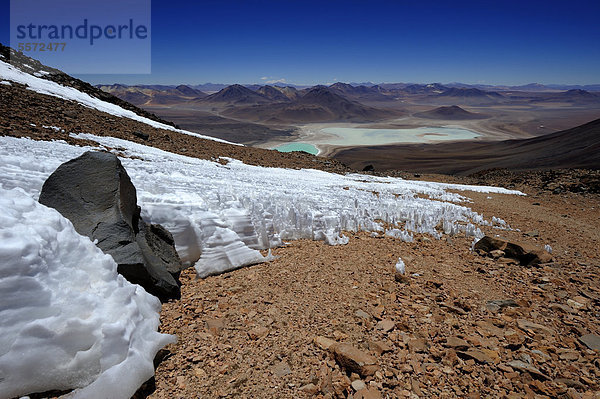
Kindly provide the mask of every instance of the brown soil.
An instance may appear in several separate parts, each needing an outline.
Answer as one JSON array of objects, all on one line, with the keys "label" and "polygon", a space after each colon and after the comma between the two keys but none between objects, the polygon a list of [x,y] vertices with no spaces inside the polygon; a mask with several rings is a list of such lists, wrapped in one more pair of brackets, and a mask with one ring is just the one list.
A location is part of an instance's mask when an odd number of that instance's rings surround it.
[{"label": "brown soil", "polygon": [[[318,335],[345,342],[376,356],[379,370],[373,377],[362,378],[373,397],[408,398],[423,397],[600,398],[600,359],[577,339],[584,334],[600,334],[600,282],[599,263],[600,195],[551,192],[532,187],[526,197],[467,193],[475,202],[469,206],[491,218],[492,214],[503,218],[520,231],[501,232],[507,238],[539,246],[552,245],[556,262],[532,268],[484,257],[470,251],[471,241],[465,238],[438,241],[421,238],[421,242],[405,243],[389,238],[372,238],[365,234],[353,234],[347,246],[331,247],[319,242],[301,240],[274,251],[278,260],[202,280],[196,279],[192,269],[182,275],[182,300],[165,304],[162,313],[162,331],[179,335],[179,342],[168,347],[169,354],[156,369],[156,388],[150,398],[224,397],[269,398],[312,397],[365,397],[366,391],[356,392],[349,384],[360,377],[339,366],[332,355],[312,342]],[[405,259],[408,274],[419,273],[406,283],[395,282],[393,270],[398,257]],[[488,300],[513,299],[518,305],[500,310],[486,307]],[[539,370],[533,375],[508,364],[517,359]],[[394,327],[389,333],[377,328],[379,320],[391,320]],[[384,342],[390,350],[378,356],[375,342]],[[451,337],[463,339],[465,347],[453,347]],[[522,319],[544,327],[526,326]]]}]

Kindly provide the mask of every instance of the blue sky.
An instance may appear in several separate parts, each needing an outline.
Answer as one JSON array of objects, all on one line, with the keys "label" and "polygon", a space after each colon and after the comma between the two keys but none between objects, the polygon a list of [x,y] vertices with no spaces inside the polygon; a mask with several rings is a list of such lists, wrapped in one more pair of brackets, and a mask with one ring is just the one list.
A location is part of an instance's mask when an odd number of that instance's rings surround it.
[{"label": "blue sky", "polygon": [[[345,82],[454,82],[496,84],[554,83],[563,84],[600,84],[600,1],[594,1],[390,1],[295,1],[291,0],[269,1],[172,1],[152,1],[152,75],[79,75],[92,83],[119,83],[194,84],[208,82],[231,83],[256,83],[281,80],[298,84]],[[0,42],[9,43],[8,2],[3,0],[3,10],[0,19]]]}]

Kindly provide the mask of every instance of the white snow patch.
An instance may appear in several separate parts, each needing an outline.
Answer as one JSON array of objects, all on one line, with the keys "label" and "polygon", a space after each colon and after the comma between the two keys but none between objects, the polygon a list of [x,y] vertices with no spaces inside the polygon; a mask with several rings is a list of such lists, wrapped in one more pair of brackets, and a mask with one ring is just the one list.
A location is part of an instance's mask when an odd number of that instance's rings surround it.
[{"label": "white snow patch", "polygon": [[400,258],[398,258],[398,260],[395,266],[395,271],[403,275],[405,274],[405,265],[404,261]]},{"label": "white snow patch", "polygon": [[195,133],[175,128],[169,125],[163,124],[141,116],[131,111],[122,108],[114,104],[98,99],[71,87],[63,86],[57,83],[31,75],[22,71],[3,61],[0,61],[0,78],[11,81],[27,85],[29,89],[39,93],[75,101],[85,106],[120,117],[124,117],[141,122],[156,128],[169,130],[205,139],[236,145],[241,145],[216,138]]},{"label": "white snow patch", "polygon": [[8,81],[6,81],[2,80],[1,82],[0,80],[0,85],[4,85],[11,86],[13,85]]},{"label": "white snow patch", "polygon": [[[349,241],[342,231],[383,231],[382,222],[389,227],[386,234],[408,241],[413,240],[413,234],[428,234],[437,239],[446,235],[461,234],[476,237],[484,236],[478,226],[499,224],[501,219],[487,220],[461,203],[468,201],[466,197],[446,191],[448,185],[430,182],[407,181],[399,178],[368,176],[359,174],[339,175],[316,170],[297,170],[251,166],[232,159],[226,164],[179,155],[120,139],[81,134],[74,137],[95,141],[105,147],[116,148],[125,156],[121,160],[137,190],[139,204],[147,221],[161,224],[173,234],[179,255],[186,264],[195,266],[200,277],[267,260],[257,250],[281,246],[284,240],[305,239],[323,240],[330,244],[345,244]],[[6,188],[21,187],[36,199],[44,182],[58,166],[92,148],[71,146],[63,142],[46,142],[0,136],[0,184]],[[512,193],[502,188],[476,187],[481,192]],[[462,189],[457,185],[452,185],[452,189]],[[435,229],[443,225],[442,233]]]},{"label": "white snow patch", "polygon": [[405,230],[401,230],[396,228],[392,229],[390,229],[385,232],[385,235],[390,237],[397,238],[405,242],[413,242],[414,238],[412,234]]},{"label": "white snow patch", "polygon": [[44,128],[53,130],[57,132],[64,132],[65,130],[59,127],[55,126],[51,126],[43,125],[42,127]]},{"label": "white snow patch", "polygon": [[551,246],[548,244],[547,243],[544,247],[545,250],[550,254],[552,254],[553,250]]},{"label": "white snow patch", "polygon": [[172,336],[158,333],[160,302],[140,286],[129,283],[117,271],[117,265],[109,255],[105,255],[89,239],[78,234],[71,223],[55,210],[41,205],[20,189],[6,190],[0,187],[0,321],[0,397],[9,398],[35,392],[78,388],[71,398],[129,398],[154,373],[153,358],[159,349],[176,339]]}]

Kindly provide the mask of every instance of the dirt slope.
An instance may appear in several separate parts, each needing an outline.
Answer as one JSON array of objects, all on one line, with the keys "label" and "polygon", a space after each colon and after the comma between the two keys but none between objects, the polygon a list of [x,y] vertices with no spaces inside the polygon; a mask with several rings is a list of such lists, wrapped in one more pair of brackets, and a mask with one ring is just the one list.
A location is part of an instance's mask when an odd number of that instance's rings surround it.
[{"label": "dirt slope", "polygon": [[351,167],[361,169],[368,164],[372,164],[376,170],[396,169],[419,172],[459,174],[465,175],[486,169],[503,168],[515,170],[559,168],[579,168],[600,169],[600,118],[584,125],[554,133],[529,139],[492,142],[464,142],[437,144],[374,146],[359,147],[341,150],[333,156]]}]

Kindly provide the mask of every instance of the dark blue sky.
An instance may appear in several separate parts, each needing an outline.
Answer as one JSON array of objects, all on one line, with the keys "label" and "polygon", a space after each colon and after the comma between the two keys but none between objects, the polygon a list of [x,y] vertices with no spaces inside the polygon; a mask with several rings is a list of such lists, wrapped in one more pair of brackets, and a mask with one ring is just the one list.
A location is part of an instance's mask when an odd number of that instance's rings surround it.
[{"label": "dark blue sky", "polygon": [[[223,83],[249,83],[282,80],[298,84],[345,82],[455,82],[497,84],[551,83],[582,84],[600,83],[600,1],[438,1],[291,1],[287,0],[271,1],[157,1],[152,1],[152,75],[81,75],[83,79],[97,83],[160,83],[164,84],[216,82]],[[2,0],[4,9],[0,21],[0,42],[8,43],[8,2]]]}]

